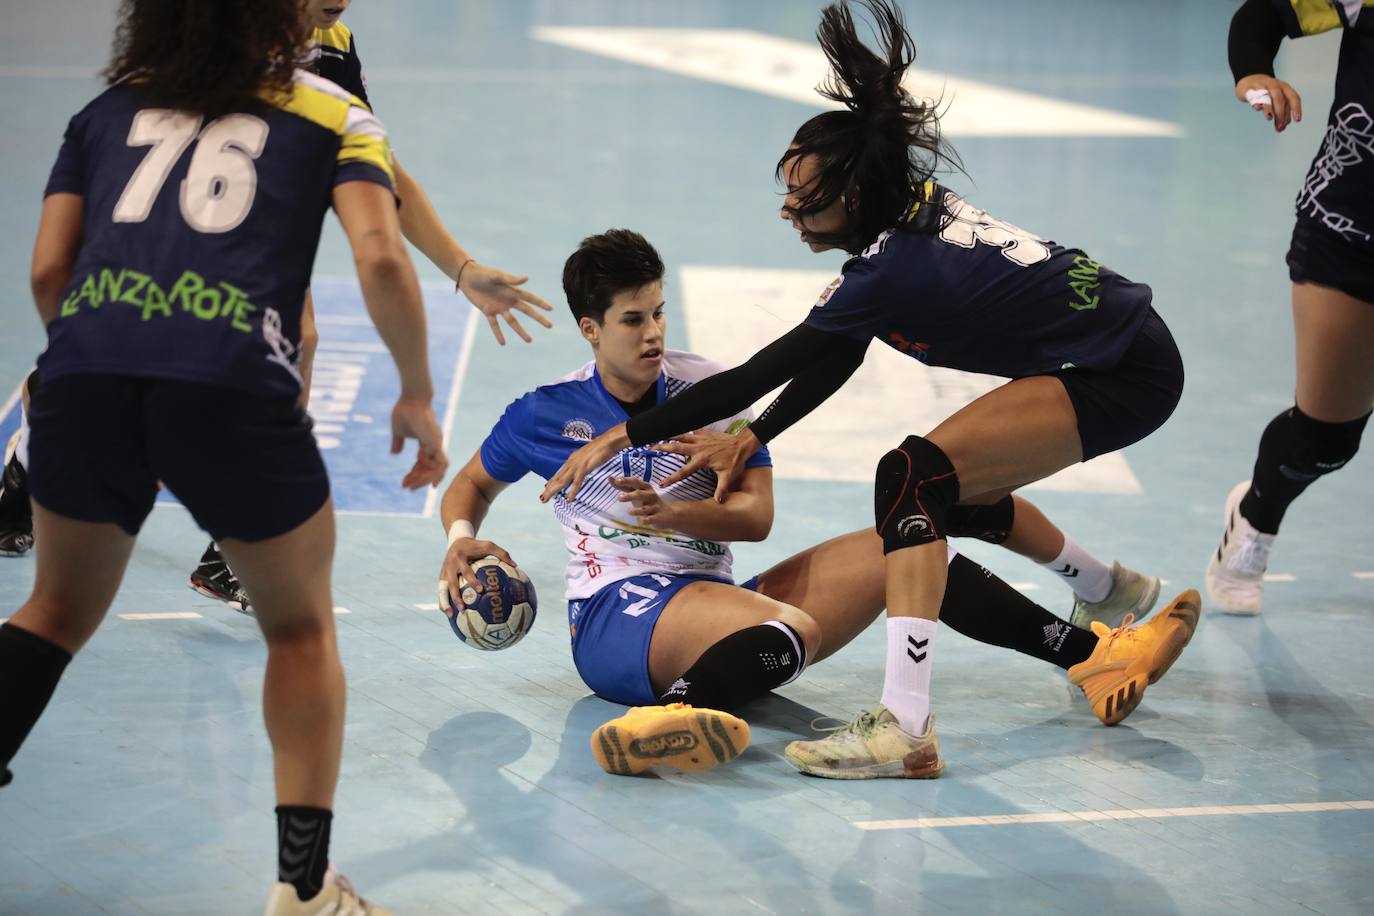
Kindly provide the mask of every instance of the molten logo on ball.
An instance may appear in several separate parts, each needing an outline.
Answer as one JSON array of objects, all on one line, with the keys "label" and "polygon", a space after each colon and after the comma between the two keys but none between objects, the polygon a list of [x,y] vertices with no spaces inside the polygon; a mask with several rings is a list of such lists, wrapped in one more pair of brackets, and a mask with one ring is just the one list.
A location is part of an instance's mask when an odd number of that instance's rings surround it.
[{"label": "molten logo on ball", "polygon": [[496,650],[508,648],[520,640],[532,627],[536,612],[536,597],[533,585],[523,571],[494,557],[486,557],[472,564],[474,581],[450,592],[449,621],[454,632],[465,644],[483,650]]}]

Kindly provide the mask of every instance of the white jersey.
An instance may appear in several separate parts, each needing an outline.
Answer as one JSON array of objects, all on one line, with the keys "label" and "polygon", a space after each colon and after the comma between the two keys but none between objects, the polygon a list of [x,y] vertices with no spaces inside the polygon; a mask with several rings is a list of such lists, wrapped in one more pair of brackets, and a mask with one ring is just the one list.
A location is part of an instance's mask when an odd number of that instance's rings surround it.
[{"label": "white jersey", "polygon": [[[618,501],[621,493],[610,484],[611,477],[635,476],[654,484],[665,500],[699,500],[713,498],[716,482],[713,471],[700,471],[664,490],[658,483],[685,465],[685,457],[634,445],[618,453],[586,478],[574,503],[559,492],[553,502],[569,555],[566,571],[566,599],[586,599],[611,582],[650,573],[712,577],[732,581],[732,555],[728,544],[641,525],[630,513],[631,503]],[[532,471],[547,481],[573,452],[596,436],[628,420],[628,414],[606,390],[592,361],[577,371],[528,393],[511,404],[483,443],[479,454],[485,470],[495,479],[512,483]],[[688,352],[667,350],[657,384],[659,403],[727,367]],[[710,425],[711,430],[736,432],[753,419],[750,412]],[[749,457],[747,467],[772,466],[766,447]]]}]

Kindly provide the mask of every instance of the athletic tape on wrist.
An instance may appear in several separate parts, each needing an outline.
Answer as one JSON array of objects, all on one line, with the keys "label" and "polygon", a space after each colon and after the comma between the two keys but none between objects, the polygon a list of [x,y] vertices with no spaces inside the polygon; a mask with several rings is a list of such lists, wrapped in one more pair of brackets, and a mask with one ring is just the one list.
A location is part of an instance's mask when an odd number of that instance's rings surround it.
[{"label": "athletic tape on wrist", "polygon": [[449,527],[448,536],[448,545],[451,546],[460,538],[474,538],[476,533],[474,528],[470,521],[462,519],[458,519]]}]

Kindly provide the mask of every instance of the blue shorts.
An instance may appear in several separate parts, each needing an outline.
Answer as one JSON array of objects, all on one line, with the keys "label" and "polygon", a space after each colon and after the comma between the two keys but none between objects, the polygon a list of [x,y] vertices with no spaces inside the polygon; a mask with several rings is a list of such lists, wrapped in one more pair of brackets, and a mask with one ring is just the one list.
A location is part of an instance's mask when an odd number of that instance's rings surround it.
[{"label": "blue shorts", "polygon": [[80,521],[115,524],[136,536],[154,503],[161,480],[214,539],[264,540],[289,532],[313,516],[329,498],[329,481],[307,417],[290,398],[255,395],[219,386],[106,374],[71,374],[41,381],[32,399],[29,479],[32,498],[49,511]]},{"label": "blue shorts", "polygon": [[[649,650],[654,628],[665,607],[682,588],[699,581],[734,583],[710,577],[663,574],[645,574],[610,583],[588,598],[567,602],[574,663],[585,684],[603,699],[631,706],[658,705],[659,699],[652,686],[649,674]],[[758,580],[755,576],[739,587],[756,590]]]}]

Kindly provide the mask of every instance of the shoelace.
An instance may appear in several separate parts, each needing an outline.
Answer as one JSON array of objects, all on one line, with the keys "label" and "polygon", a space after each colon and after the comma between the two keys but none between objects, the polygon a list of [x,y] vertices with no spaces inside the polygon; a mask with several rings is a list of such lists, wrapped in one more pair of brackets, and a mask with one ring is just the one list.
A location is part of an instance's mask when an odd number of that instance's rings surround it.
[{"label": "shoelace", "polygon": [[[811,728],[817,732],[828,733],[837,737],[846,733],[852,733],[864,738],[877,727],[878,723],[876,718],[871,711],[861,711],[855,719],[846,722],[833,717],[820,717],[811,721]],[[819,724],[827,721],[840,723],[833,726],[823,726]]]},{"label": "shoelace", "polygon": [[1263,543],[1257,538],[1249,538],[1241,541],[1237,546],[1236,551],[1228,565],[1231,569],[1244,575],[1252,577],[1262,575],[1267,568],[1267,561],[1271,549],[1271,545]]},{"label": "shoelace", "polygon": [[1135,618],[1134,612],[1128,612],[1123,619],[1121,624],[1110,632],[1107,637],[1109,646],[1119,638],[1131,639],[1135,639],[1135,632],[1132,628]]}]

